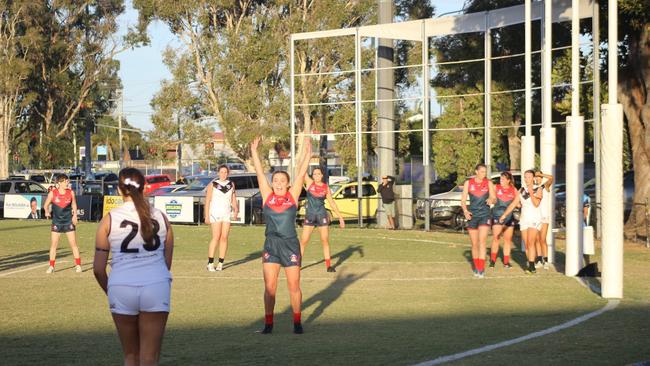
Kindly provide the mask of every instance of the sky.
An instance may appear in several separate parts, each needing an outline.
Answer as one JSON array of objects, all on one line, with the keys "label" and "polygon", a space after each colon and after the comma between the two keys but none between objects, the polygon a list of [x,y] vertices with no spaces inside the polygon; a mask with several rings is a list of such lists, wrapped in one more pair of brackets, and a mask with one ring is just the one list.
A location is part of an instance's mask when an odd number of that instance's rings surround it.
[{"label": "sky", "polygon": [[[170,73],[162,61],[162,52],[168,47],[178,48],[180,44],[176,37],[168,30],[167,26],[159,22],[154,22],[149,26],[148,31],[152,43],[146,47],[141,47],[125,51],[116,57],[121,63],[119,74],[124,87],[124,100],[123,109],[125,117],[131,125],[139,129],[148,130],[153,128],[150,118],[152,111],[150,101],[159,88],[162,80],[171,78]],[[462,9],[465,0],[430,0],[436,10],[436,14],[442,14]],[[129,26],[134,26],[137,22],[138,14],[131,6],[131,1],[127,1],[127,11],[118,20],[120,27],[120,33],[124,34]]]}]

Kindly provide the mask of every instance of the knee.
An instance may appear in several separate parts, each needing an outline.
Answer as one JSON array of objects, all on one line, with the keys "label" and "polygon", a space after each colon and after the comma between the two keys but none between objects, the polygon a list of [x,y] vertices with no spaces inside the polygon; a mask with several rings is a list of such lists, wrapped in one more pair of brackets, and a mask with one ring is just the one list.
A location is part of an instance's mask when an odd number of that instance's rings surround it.
[{"label": "knee", "polygon": [[133,351],[129,351],[125,352],[124,357],[124,365],[130,366],[131,365],[140,365],[140,362],[139,351],[135,350]]},{"label": "knee", "polygon": [[265,295],[272,297],[275,297],[276,293],[276,288],[278,287],[274,284],[270,283],[265,285]]},{"label": "knee", "polygon": [[289,292],[293,294],[301,292],[300,285],[296,280],[295,284],[294,282],[290,282],[288,285],[288,288]]},{"label": "knee", "polygon": [[147,353],[143,352],[140,356],[140,365],[157,365],[159,357],[157,352],[150,353],[146,352]]}]

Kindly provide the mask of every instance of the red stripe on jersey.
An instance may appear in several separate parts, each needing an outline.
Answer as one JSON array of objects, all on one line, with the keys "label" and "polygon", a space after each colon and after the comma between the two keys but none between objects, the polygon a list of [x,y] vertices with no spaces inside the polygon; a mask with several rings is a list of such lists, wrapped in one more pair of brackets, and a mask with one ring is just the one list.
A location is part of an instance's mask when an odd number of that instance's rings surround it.
[{"label": "red stripe on jersey", "polygon": [[278,213],[284,212],[285,211],[293,206],[297,206],[294,199],[288,191],[284,196],[280,196],[273,193],[269,196],[265,204],[269,208]]},{"label": "red stripe on jersey", "polygon": [[469,193],[476,197],[480,197],[489,192],[489,180],[485,177],[481,182],[477,182],[475,178],[472,178],[469,182],[469,188],[468,186]]},{"label": "red stripe on jersey", "polygon": [[315,182],[311,182],[313,183],[308,187],[308,190],[312,196],[320,198],[325,197],[329,191],[328,185],[324,183],[319,186]]},{"label": "red stripe on jersey", "polygon": [[507,187],[504,187],[497,183],[496,188],[496,194],[499,199],[505,202],[512,201],[515,197],[517,190],[511,185]]},{"label": "red stripe on jersey", "polygon": [[53,198],[52,203],[56,205],[61,208],[64,208],[71,204],[72,200],[72,192],[70,189],[66,189],[64,193],[62,195],[57,188],[52,191],[53,193]]}]

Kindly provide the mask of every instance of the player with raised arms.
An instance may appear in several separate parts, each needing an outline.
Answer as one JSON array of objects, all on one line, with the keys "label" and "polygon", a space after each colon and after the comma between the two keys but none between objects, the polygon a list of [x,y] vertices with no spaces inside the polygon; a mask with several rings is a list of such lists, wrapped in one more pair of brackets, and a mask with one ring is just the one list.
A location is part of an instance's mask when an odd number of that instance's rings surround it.
[{"label": "player with raised arms", "polygon": [[329,244],[329,229],[330,219],[325,208],[325,200],[327,200],[339,219],[339,224],[341,228],[345,228],[345,223],[337,206],[332,197],[329,187],[323,180],[324,175],[321,168],[317,167],[312,172],[312,176],[305,174],[304,178],[307,194],[307,203],[305,217],[303,224],[303,229],[300,242],[301,256],[304,256],[304,252],[315,227],[319,227],[318,228],[323,249],[323,253],[327,272],[336,272],[335,268],[331,266],[331,256]]},{"label": "player with raised arms", "polygon": [[75,272],[82,273],[80,254],[76,241],[75,229],[78,222],[76,197],[74,193],[69,187],[69,178],[64,174],[57,175],[57,183],[54,189],[50,191],[44,204],[44,209],[46,218],[52,218],[51,233],[51,243],[49,253],[49,266],[45,273],[49,274],[53,273],[55,269],[56,255],[57,249],[61,234],[65,233],[72,251],[75,263]]},{"label": "player with raised arms", "polygon": [[305,151],[292,186],[289,186],[291,180],[287,172],[277,171],[272,174],[271,183],[267,180],[257,151],[262,137],[256,137],[251,144],[251,155],[254,165],[263,201],[263,215],[266,223],[265,238],[263,253],[263,272],[265,287],[264,295],[265,325],[262,334],[270,334],[273,329],[273,318],[277,284],[280,268],[284,266],[293,314],[294,333],[303,334],[303,328],[301,322],[301,309],[302,295],[300,287],[300,275],[301,257],[300,246],[295,227],[297,208],[297,201],[300,195],[311,155],[311,140],[306,136],[304,141]]},{"label": "player with raised arms", "polygon": [[[93,268],[97,282],[107,295],[109,306],[122,346],[124,358],[124,365],[158,365],[163,336],[170,308],[170,296],[172,276],[170,272],[173,252],[173,233],[166,216],[159,210],[150,206],[143,193],[145,179],[141,172],[133,167],[120,170],[118,188],[124,200],[123,206],[112,209],[100,222],[96,235],[96,248]],[[106,270],[109,253],[112,253],[110,277]]]}]

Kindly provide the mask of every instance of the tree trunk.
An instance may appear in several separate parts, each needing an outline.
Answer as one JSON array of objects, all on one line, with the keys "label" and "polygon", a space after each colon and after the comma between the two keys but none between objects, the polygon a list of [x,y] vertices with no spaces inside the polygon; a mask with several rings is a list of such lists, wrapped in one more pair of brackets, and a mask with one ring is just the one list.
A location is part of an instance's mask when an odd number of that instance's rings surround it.
[{"label": "tree trunk", "polygon": [[630,39],[630,49],[627,68],[621,72],[621,77],[618,87],[618,98],[623,107],[628,126],[633,159],[635,191],[632,211],[625,226],[625,236],[632,237],[638,235],[647,236],[645,221],[646,213],[645,201],[650,198],[650,94],[648,90],[650,86],[650,24],[646,24],[641,31],[638,39]]},{"label": "tree trunk", "polygon": [[516,116],[513,121],[513,128],[508,130],[508,151],[510,162],[510,170],[520,170],[521,152],[521,139],[518,134],[519,128],[521,124],[521,118],[518,116]]},{"label": "tree trunk", "polygon": [[12,129],[15,123],[15,105],[16,97],[13,95],[3,95],[0,99],[0,174],[0,178],[7,178],[9,175],[9,157],[10,153],[9,138]]}]

